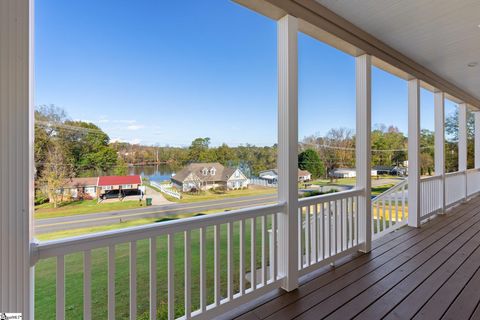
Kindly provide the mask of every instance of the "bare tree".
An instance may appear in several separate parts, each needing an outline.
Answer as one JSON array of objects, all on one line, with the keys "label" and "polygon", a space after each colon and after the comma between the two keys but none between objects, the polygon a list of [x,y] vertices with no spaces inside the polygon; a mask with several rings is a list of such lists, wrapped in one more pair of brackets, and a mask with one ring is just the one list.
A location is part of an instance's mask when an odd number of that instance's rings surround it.
[{"label": "bare tree", "polygon": [[335,169],[343,166],[347,167],[354,166],[355,144],[353,133],[352,129],[342,128],[332,129],[324,136],[314,135],[306,137],[303,140],[301,149],[312,148],[318,152],[320,157],[326,168],[326,174],[328,175]]},{"label": "bare tree", "polygon": [[64,187],[67,180],[71,176],[72,170],[71,165],[66,162],[63,151],[58,143],[51,143],[48,148],[45,161],[43,164],[43,170],[40,182],[44,187],[49,198],[50,202],[52,202],[55,208],[57,209],[62,188]]}]

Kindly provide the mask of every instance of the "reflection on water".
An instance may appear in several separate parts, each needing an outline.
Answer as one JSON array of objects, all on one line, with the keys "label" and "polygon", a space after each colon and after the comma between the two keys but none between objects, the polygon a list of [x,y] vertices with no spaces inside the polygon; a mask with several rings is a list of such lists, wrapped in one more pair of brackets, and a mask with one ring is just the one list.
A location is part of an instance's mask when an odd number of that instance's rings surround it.
[{"label": "reflection on water", "polygon": [[140,175],[143,177],[149,178],[152,181],[161,182],[166,180],[170,180],[172,174],[179,170],[179,168],[173,168],[172,166],[164,164],[159,165],[139,166],[129,167],[129,175]]}]

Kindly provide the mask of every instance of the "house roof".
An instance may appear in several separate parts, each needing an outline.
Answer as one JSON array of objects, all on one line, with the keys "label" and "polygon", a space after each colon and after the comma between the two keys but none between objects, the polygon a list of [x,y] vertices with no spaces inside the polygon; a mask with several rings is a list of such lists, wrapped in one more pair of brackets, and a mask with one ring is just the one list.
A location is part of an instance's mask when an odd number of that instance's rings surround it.
[{"label": "house roof", "polygon": [[[179,182],[183,182],[190,174],[194,174],[199,179],[204,182],[227,181],[230,177],[237,169],[225,167],[221,164],[217,162],[212,163],[192,163],[188,165],[178,172],[172,179]],[[211,173],[211,168],[215,169],[213,176]],[[208,172],[206,176],[203,172],[206,168]]]},{"label": "house roof", "polygon": [[380,165],[376,165],[378,166],[373,166],[373,169],[376,170],[391,170],[395,168],[394,166]]},{"label": "house roof", "polygon": [[85,178],[70,178],[65,181],[65,183],[64,187],[69,188],[76,188],[87,187],[96,186],[97,184],[98,177],[87,177]]},{"label": "house roof", "polygon": [[356,169],[352,168],[337,168],[332,171],[336,172],[356,172]]},{"label": "house roof", "polygon": [[131,175],[129,176],[102,176],[98,178],[98,186],[123,185],[128,184],[141,184],[142,182],[140,175]]}]

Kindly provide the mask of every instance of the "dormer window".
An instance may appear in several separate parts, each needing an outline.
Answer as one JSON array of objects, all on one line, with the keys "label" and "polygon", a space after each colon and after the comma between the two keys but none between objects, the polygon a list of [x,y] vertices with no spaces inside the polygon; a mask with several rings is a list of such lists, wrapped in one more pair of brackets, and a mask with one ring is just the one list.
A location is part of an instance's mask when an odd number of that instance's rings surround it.
[{"label": "dormer window", "polygon": [[208,169],[207,168],[203,168],[202,172],[204,176],[208,175]]},{"label": "dormer window", "polygon": [[212,167],[210,170],[210,172],[212,176],[215,175],[216,171],[216,169]]}]

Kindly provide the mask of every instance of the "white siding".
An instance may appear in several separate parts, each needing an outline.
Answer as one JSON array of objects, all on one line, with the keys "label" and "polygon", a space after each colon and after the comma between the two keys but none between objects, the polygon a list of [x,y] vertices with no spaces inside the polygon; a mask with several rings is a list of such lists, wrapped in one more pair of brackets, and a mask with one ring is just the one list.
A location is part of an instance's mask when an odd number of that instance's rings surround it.
[{"label": "white siding", "polygon": [[33,318],[29,308],[33,294],[33,288],[31,278],[33,271],[30,267],[29,246],[32,233],[31,225],[33,196],[33,102],[31,91],[32,87],[31,51],[32,47],[30,35],[30,25],[31,2],[27,0],[0,0],[0,191],[0,312],[22,312],[24,320]]}]

